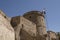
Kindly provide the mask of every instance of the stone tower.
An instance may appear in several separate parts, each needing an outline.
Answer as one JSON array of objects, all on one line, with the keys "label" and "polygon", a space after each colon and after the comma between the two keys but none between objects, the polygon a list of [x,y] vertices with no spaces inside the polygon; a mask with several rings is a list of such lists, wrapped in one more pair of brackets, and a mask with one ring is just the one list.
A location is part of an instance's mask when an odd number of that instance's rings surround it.
[{"label": "stone tower", "polygon": [[31,11],[26,13],[23,15],[26,19],[27,19],[31,21],[36,24],[37,34],[41,35],[45,35],[47,32],[46,31],[45,20],[44,21],[45,17],[44,14],[45,16],[44,11],[40,12],[41,11]]}]

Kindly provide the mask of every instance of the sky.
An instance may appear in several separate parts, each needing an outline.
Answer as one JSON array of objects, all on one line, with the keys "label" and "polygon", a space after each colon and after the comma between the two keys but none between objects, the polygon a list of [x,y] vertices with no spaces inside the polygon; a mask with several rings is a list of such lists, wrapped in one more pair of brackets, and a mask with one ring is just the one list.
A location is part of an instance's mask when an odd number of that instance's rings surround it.
[{"label": "sky", "polygon": [[0,0],[0,10],[1,10],[9,17],[11,17],[21,15],[21,16],[25,13],[29,11],[35,10],[40,11],[42,11],[44,8],[46,12],[46,17],[47,15],[46,19],[47,19],[46,23],[47,27],[46,25],[47,29],[47,30],[51,30],[56,32],[60,32],[60,0]]}]

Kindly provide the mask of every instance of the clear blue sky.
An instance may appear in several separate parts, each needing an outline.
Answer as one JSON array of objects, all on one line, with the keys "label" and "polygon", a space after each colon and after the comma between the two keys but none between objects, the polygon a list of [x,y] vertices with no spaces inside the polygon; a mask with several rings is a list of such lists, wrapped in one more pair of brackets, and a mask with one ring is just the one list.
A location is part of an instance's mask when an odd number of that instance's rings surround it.
[{"label": "clear blue sky", "polygon": [[38,10],[39,11],[43,9],[44,7],[46,10],[46,12],[48,24],[49,31],[50,30],[57,32],[60,32],[60,0],[0,0],[0,9],[4,11],[7,16],[11,17],[19,15],[23,15],[25,12],[33,10]]}]

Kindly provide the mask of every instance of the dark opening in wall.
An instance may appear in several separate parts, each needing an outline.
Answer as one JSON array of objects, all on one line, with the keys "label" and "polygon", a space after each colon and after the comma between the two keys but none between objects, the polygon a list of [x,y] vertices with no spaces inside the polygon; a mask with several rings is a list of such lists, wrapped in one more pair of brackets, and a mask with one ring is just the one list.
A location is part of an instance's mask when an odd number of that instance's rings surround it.
[{"label": "dark opening in wall", "polygon": [[31,18],[31,16],[28,17]]},{"label": "dark opening in wall", "polygon": [[6,18],[6,16],[3,17]]},{"label": "dark opening in wall", "polygon": [[23,25],[22,23],[22,27],[23,29]]},{"label": "dark opening in wall", "polygon": [[20,29],[20,31],[19,35],[23,34],[22,33],[22,29]]},{"label": "dark opening in wall", "polygon": [[35,34],[32,35],[35,36]]},{"label": "dark opening in wall", "polygon": [[12,27],[15,28],[13,27],[17,26],[17,23],[15,22],[11,22]]}]

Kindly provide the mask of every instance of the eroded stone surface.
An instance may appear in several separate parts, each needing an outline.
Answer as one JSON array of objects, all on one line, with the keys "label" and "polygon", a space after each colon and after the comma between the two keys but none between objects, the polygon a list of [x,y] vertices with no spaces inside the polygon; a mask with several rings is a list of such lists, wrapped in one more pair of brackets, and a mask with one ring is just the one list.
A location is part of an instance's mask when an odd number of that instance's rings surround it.
[{"label": "eroded stone surface", "polygon": [[10,23],[5,16],[6,15],[2,15],[3,12],[0,11],[0,40],[15,40],[15,35],[14,30],[10,24]]}]

